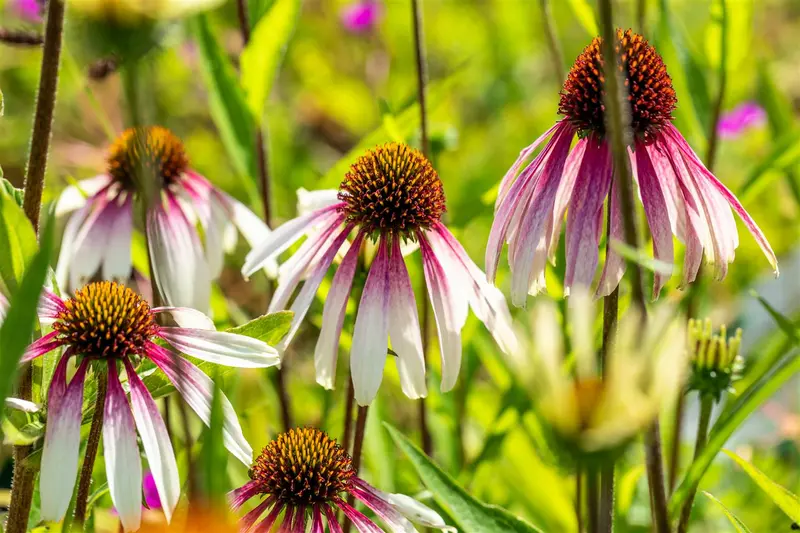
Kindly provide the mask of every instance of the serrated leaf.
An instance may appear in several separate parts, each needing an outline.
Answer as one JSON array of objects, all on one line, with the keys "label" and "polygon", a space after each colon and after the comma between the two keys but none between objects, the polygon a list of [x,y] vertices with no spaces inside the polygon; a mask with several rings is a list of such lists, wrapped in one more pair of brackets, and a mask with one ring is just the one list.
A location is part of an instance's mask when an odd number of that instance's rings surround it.
[{"label": "serrated leaf", "polygon": [[501,508],[478,501],[436,465],[411,441],[390,425],[384,424],[397,445],[410,460],[425,486],[432,492],[435,499],[456,521],[460,531],[464,533],[540,533],[540,530]]},{"label": "serrated leaf", "polygon": [[751,533],[751,530],[726,507],[721,501],[716,498],[711,494],[707,492],[703,491],[703,494],[718,505],[722,510],[725,515],[734,527],[737,533]]},{"label": "serrated leaf", "polygon": [[0,187],[0,251],[0,280],[10,293],[15,293],[25,270],[37,250],[37,242],[35,232],[21,207],[17,203],[15,197],[10,194],[5,187]]},{"label": "serrated leaf", "polygon": [[293,316],[293,312],[289,311],[281,311],[264,315],[242,325],[226,330],[228,332],[246,336],[260,340],[271,346],[276,345],[288,332],[290,328]]},{"label": "serrated leaf", "polygon": [[766,475],[753,465],[729,450],[721,450],[739,465],[751,478],[793,522],[800,522],[800,499],[785,488],[773,481]]},{"label": "serrated leaf", "polygon": [[248,43],[241,55],[241,85],[246,95],[247,106],[258,125],[263,119],[266,103],[277,75],[286,48],[295,28],[300,10],[300,0],[276,0],[268,12],[255,26]]}]

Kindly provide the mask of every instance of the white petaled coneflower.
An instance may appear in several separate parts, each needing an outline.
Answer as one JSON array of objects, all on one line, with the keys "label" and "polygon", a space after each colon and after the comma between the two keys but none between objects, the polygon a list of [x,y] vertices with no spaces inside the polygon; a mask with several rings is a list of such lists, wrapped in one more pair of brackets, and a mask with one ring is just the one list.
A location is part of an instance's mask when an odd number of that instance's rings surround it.
[{"label": "white petaled coneflower", "polygon": [[251,531],[271,532],[276,524],[281,532],[306,532],[309,525],[312,533],[324,533],[326,522],[330,533],[341,533],[342,529],[336,514],[340,509],[360,533],[380,533],[384,531],[369,518],[347,503],[348,496],[353,496],[377,515],[392,533],[406,533],[416,531],[411,521],[426,527],[455,532],[455,528],[446,526],[441,516],[426,506],[405,495],[383,493],[358,477],[349,454],[323,431],[308,427],[288,431],[279,435],[267,445],[253,463],[249,473],[250,481],[229,494],[232,508],[237,511],[248,501],[255,498],[261,499],[258,505],[240,520],[240,530],[244,533]]},{"label": "white petaled coneflower", "polygon": [[728,337],[727,327],[723,324],[717,334],[713,333],[712,325],[710,319],[703,320],[691,319],[688,326],[688,344],[687,349],[690,356],[691,370],[691,377],[687,387],[689,391],[696,390],[701,396],[709,395],[718,403],[724,392],[730,391],[733,383],[739,379],[743,366],[743,360],[739,353],[742,339],[742,329],[737,329],[732,337]]},{"label": "white petaled coneflower", "polygon": [[324,305],[322,326],[315,353],[317,381],[328,389],[333,387],[340,334],[361,251],[369,240],[377,244],[377,252],[371,263],[358,308],[351,351],[351,370],[356,399],[360,405],[370,404],[377,393],[382,379],[389,338],[395,353],[403,391],[409,397],[418,398],[426,395],[425,368],[417,304],[401,247],[406,242],[419,243],[424,273],[438,331],[442,363],[442,391],[448,391],[455,385],[461,362],[461,332],[470,306],[491,332],[503,350],[512,350],[516,343],[506,302],[500,291],[487,283],[485,276],[441,221],[445,208],[445,198],[442,184],[437,173],[423,154],[403,144],[389,143],[368,151],[355,162],[341,183],[338,194],[327,192],[304,193],[303,201],[317,205],[315,209],[283,224],[249,254],[242,271],[249,276],[304,236],[308,237],[291,258],[281,265],[278,278],[279,283],[270,305],[270,312],[286,308],[292,295],[302,280],[304,284],[291,305],[294,316],[290,332],[278,348],[285,348],[302,322],[327,271],[351,234],[356,234],[338,267]]},{"label": "white petaled coneflower", "polygon": [[[193,309],[172,307],[153,308],[131,289],[113,282],[98,282],[87,285],[65,300],[46,290],[40,301],[39,314],[42,323],[50,323],[53,331],[30,345],[22,358],[23,364],[61,347],[63,352],[57,364],[47,398],[47,420],[40,478],[42,519],[57,521],[64,517],[73,493],[79,458],[84,385],[89,369],[108,373],[103,426],[104,451],[110,496],[126,531],[138,530],[141,516],[142,475],[137,430],[166,516],[170,517],[181,493],[176,461],[167,431],[156,403],[134,369],[143,360],[149,360],[162,371],[204,423],[209,424],[214,385],[209,377],[179,353],[221,365],[248,368],[262,368],[278,364],[279,358],[275,350],[260,340],[215,330],[210,318]],[[230,402],[222,397],[224,419],[223,433],[226,447],[242,462],[249,464],[252,454]],[[162,313],[170,316],[178,327],[159,326],[155,317]],[[130,403],[119,378],[120,369],[125,371],[130,398]],[[74,360],[77,370],[68,380],[69,364]],[[159,345],[156,341],[167,342],[175,351]]]},{"label": "white petaled coneflower", "polygon": [[649,317],[645,324],[637,311],[629,310],[621,319],[616,332],[610,339],[605,368],[599,369],[599,350],[595,349],[595,334],[593,324],[595,306],[586,292],[576,292],[570,299],[570,338],[574,359],[569,359],[565,353],[556,311],[551,302],[541,302],[536,306],[533,321],[534,365],[520,367],[536,385],[536,409],[563,450],[573,459],[580,460],[599,453],[614,452],[652,424],[661,409],[681,393],[686,373],[687,357],[683,342],[685,322],[675,317],[674,308],[664,306]]},{"label": "white petaled coneflower", "polygon": [[[546,262],[556,254],[563,220],[566,212],[566,250],[565,293],[578,286],[589,287],[594,280],[599,259],[598,245],[603,232],[604,206],[609,195],[610,238],[624,242],[621,206],[618,193],[611,194],[614,168],[605,128],[604,93],[605,59],[601,56],[602,40],[596,37],[577,58],[561,90],[559,113],[565,117],[524,150],[500,183],[494,220],[486,250],[486,269],[489,279],[494,281],[504,243],[508,243],[512,283],[512,303],[523,306],[529,293],[534,295],[544,289]],[[618,30],[616,48],[622,60],[619,67],[624,74],[634,139],[629,156],[652,238],[655,258],[673,264],[673,234],[686,245],[682,285],[693,282],[703,259],[714,266],[715,279],[724,279],[739,242],[731,208],[740,216],[778,274],[777,260],[767,240],[740,202],[703,164],[671,121],[677,98],[663,60],[652,45],[635,32]],[[625,259],[612,248],[608,254],[596,291],[599,296],[609,295],[618,285],[626,267]],[[671,273],[655,273],[653,297],[657,297]],[[549,138],[535,158],[533,152]]]},{"label": "white petaled coneflower", "polygon": [[[224,250],[231,245],[237,229],[251,245],[260,242],[270,233],[265,224],[245,206],[214,186],[190,167],[188,156],[180,139],[167,129],[159,126],[127,129],[109,149],[106,172],[67,188],[58,201],[56,214],[73,212],[65,228],[57,270],[59,287],[75,290],[94,278],[126,282],[132,275],[131,245],[134,222],[141,212],[139,202],[148,201],[147,219],[144,225],[154,269],[153,275],[165,304],[208,311],[211,283],[222,271]],[[144,200],[146,190],[151,198]]]}]

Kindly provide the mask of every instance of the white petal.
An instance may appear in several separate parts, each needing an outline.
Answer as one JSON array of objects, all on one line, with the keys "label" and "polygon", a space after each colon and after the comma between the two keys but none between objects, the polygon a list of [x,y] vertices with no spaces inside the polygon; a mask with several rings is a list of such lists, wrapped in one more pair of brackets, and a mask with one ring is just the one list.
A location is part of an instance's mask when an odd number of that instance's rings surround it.
[{"label": "white petal", "polygon": [[389,265],[389,307],[388,330],[393,350],[398,354],[397,365],[400,377],[402,390],[409,398],[416,399],[423,397],[427,394],[425,375],[425,365],[419,321],[414,293],[404,261],[398,240],[394,239]]},{"label": "white petal", "polygon": [[183,307],[161,307],[150,310],[154,313],[168,313],[179,327],[184,328],[211,330],[216,330],[214,323],[208,316],[201,312],[191,308]]},{"label": "white petal", "polygon": [[117,209],[112,222],[104,252],[102,271],[102,279],[123,282],[130,278],[132,266],[131,253],[131,247],[133,224],[132,200],[128,199]]},{"label": "white petal", "polygon": [[74,245],[78,234],[87,216],[90,212],[93,204],[91,202],[86,204],[71,216],[65,226],[61,241],[59,256],[55,273],[58,284],[61,289],[65,291],[70,291],[79,288],[68,285],[68,277],[75,250]]},{"label": "white petal", "polygon": [[69,288],[73,290],[82,287],[93,276],[97,273],[101,265],[105,249],[111,229],[108,224],[110,215],[114,212],[115,206],[105,198],[100,198],[91,204],[91,211],[86,217],[77,233],[72,247],[73,251],[69,261]]},{"label": "white petal", "polygon": [[363,291],[354,328],[351,352],[351,370],[356,402],[362,406],[369,405],[375,397],[381,384],[388,347],[388,294],[389,290],[388,275],[388,255],[385,241],[381,239],[379,250],[371,266]]},{"label": "white petal", "polygon": [[[246,206],[232,197],[220,191],[215,191],[224,198],[232,212],[232,221],[234,226],[242,235],[249,245],[251,249],[265,241],[269,236],[271,232],[270,228],[252,211]],[[268,277],[272,279],[276,277],[278,268],[277,261],[273,258],[266,262],[264,268]]]},{"label": "white petal", "polygon": [[102,189],[111,183],[111,179],[107,174],[102,174],[89,179],[83,180],[74,185],[67,186],[62,192],[56,204],[55,211],[55,215],[59,217],[83,207],[86,203],[88,198],[92,197]]},{"label": "white petal", "polygon": [[48,396],[48,418],[41,464],[40,477],[41,515],[43,520],[58,522],[64,518],[71,499],[77,475],[79,454],[84,382],[88,365],[88,358],[81,364],[71,382],[67,386],[66,377],[68,357],[63,355],[56,369]]},{"label": "white petal", "polygon": [[301,188],[296,191],[297,197],[297,212],[301,215],[309,213],[313,211],[341,203],[341,201],[338,197],[338,189],[326,189],[313,191],[309,191],[303,188]]},{"label": "white petal", "polygon": [[154,480],[166,519],[170,521],[180,495],[180,480],[174,452],[167,429],[157,406],[150,393],[136,373],[129,361],[124,359],[126,372],[130,386],[131,401],[135,422],[148,460],[149,468]]},{"label": "white petal", "polygon": [[112,362],[109,366],[107,397],[105,401],[103,433],[104,454],[109,491],[113,502],[125,531],[135,531],[140,527],[141,515],[142,470],[136,434],[135,424],[127,398],[119,380],[115,366]]},{"label": "white petal", "polygon": [[224,258],[225,248],[224,244],[226,228],[230,226],[230,212],[214,195],[209,202],[209,217],[204,225],[205,233],[205,254],[211,279],[217,279],[221,273],[224,263]]},{"label": "white petal", "polygon": [[35,413],[40,411],[41,407],[37,404],[33,402],[17,398],[10,397],[5,400],[6,406],[12,409],[17,410],[28,413]]},{"label": "white petal", "polygon": [[408,496],[401,494],[386,494],[385,496],[388,502],[394,506],[400,513],[413,522],[424,526],[438,529],[450,532],[456,532],[458,529],[446,525],[442,517],[433,510],[420,502]]},{"label": "white petal", "polygon": [[[186,360],[157,345],[150,343],[147,348],[148,356],[167,376],[190,407],[206,425],[210,424],[211,403],[214,389],[214,385],[210,378],[199,369]],[[223,438],[226,448],[248,467],[252,461],[252,449],[244,436],[236,414],[229,400],[223,394],[221,400],[223,411]]]},{"label": "white petal", "polygon": [[220,365],[244,368],[263,368],[279,364],[280,360],[278,352],[261,340],[234,333],[184,328],[161,327],[159,335],[178,350],[194,357]]}]

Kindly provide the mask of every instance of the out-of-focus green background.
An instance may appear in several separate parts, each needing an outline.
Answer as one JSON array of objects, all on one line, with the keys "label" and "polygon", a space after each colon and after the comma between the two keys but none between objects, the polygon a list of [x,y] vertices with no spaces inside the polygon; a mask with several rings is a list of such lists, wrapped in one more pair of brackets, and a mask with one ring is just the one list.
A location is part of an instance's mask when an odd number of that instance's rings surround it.
[{"label": "out-of-focus green background", "polygon": [[[480,266],[491,223],[494,187],[519,153],[555,121],[561,82],[549,55],[538,0],[423,0],[430,79],[431,128],[435,166],[444,182],[448,205],[447,222]],[[772,280],[766,260],[743,226],[735,264],[724,283],[708,283],[702,292],[702,314],[745,328],[745,357],[751,364],[784,339],[749,293],[754,287],[785,314],[793,317],[800,301],[798,237],[800,230],[800,142],[797,119],[800,102],[800,3],[795,0],[728,0],[726,111],[751,100],[767,110],[768,120],[720,143],[715,174],[739,196],[766,234],[779,257],[783,276]],[[409,0],[386,0],[377,25],[357,34],[343,27],[339,13],[350,1],[306,0],[266,109],[274,208],[278,223],[295,215],[296,189],[335,188],[348,152],[369,134],[379,141],[401,138],[416,145],[416,80]],[[437,391],[437,361],[431,361],[430,405],[436,460],[480,499],[507,507],[548,531],[575,531],[572,474],[546,458],[527,392],[515,380],[483,326],[471,317],[464,332],[465,363],[456,391],[442,397]],[[143,58],[139,70],[152,121],[170,128],[185,141],[192,167],[260,213],[255,179],[238,173],[211,113],[192,19],[158,24],[159,45]],[[53,200],[67,183],[101,173],[110,138],[128,126],[119,74],[90,81],[86,68],[99,57],[87,45],[91,25],[71,31],[68,25],[45,200]],[[702,158],[705,153],[720,64],[718,2],[685,0],[648,1],[645,34],[662,53],[679,95],[675,122]],[[795,378],[737,433],[730,446],[796,494],[800,489],[800,392]],[[40,49],[0,45],[0,87],[5,97],[5,114],[0,120],[0,162],[7,178],[21,186],[38,80]],[[366,477],[383,490],[414,492],[421,486],[380,425],[385,419],[416,438],[416,405],[402,396],[392,364],[370,417],[365,450]],[[336,394],[327,393],[314,383],[312,355],[323,307],[317,301],[288,357],[289,386],[297,423],[319,425],[341,435],[348,337],[344,336]],[[716,495],[755,532],[789,531],[790,522],[728,458],[720,455],[700,487]],[[247,372],[225,383],[255,449],[264,444],[280,427],[275,393],[264,373]],[[245,250],[228,260],[213,306],[218,323],[237,322],[266,310],[265,278],[245,284],[238,272]],[[649,512],[639,446],[618,467],[618,531],[645,531]],[[566,69],[596,33],[593,1],[558,0],[550,2]],[[234,4],[230,1],[208,14],[213,34],[236,65],[242,46]],[[695,532],[732,530],[719,508],[700,495],[697,502]],[[0,1],[0,27],[41,31],[40,25],[16,17],[10,0]],[[638,31],[635,1],[618,2],[621,25]],[[551,295],[560,298],[558,268],[547,276]],[[691,397],[686,434],[691,438],[696,408]],[[243,481],[246,470],[230,461],[232,480]],[[266,10],[271,2],[251,0],[253,10]],[[685,442],[683,464],[690,459],[691,445]],[[416,264],[411,275],[418,280],[422,269]],[[525,310],[514,311],[524,323]]]}]

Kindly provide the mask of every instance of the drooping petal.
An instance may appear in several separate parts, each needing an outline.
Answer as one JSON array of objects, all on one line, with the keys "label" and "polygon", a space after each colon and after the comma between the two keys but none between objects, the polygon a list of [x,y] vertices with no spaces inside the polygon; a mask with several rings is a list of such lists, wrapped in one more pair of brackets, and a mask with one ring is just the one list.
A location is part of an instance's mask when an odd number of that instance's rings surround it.
[{"label": "drooping petal", "polygon": [[[64,304],[62,299],[48,289],[44,288],[40,297],[37,309],[37,314],[41,322],[48,324],[52,322],[64,308]],[[0,308],[3,308],[3,298],[0,294]]]},{"label": "drooping petal", "polygon": [[297,191],[297,212],[302,215],[324,208],[341,203],[341,201],[338,197],[339,191],[336,189],[326,189],[310,191],[300,187]]},{"label": "drooping petal", "polygon": [[199,329],[168,327],[160,327],[158,335],[181,352],[199,359],[226,366],[245,368],[264,368],[279,364],[280,358],[276,350],[260,340],[242,335],[232,333]]},{"label": "drooping petal", "polygon": [[89,281],[100,269],[111,231],[117,208],[113,199],[102,196],[94,198],[87,206],[89,209],[74,238],[71,255],[68,259],[69,264],[68,275],[70,289],[77,289]]},{"label": "drooping petal", "polygon": [[[219,190],[215,190],[215,194],[219,195],[227,205],[231,212],[232,222],[235,227],[242,235],[252,250],[269,238],[271,231],[259,216],[258,216],[245,205],[234,198]],[[274,278],[277,274],[278,267],[277,262],[274,257],[266,261],[264,268],[267,274],[270,278]]]},{"label": "drooping petal", "polygon": [[283,520],[276,533],[293,533],[293,528],[291,527],[295,512],[295,508],[291,506],[287,506],[285,512]]},{"label": "drooping petal", "polygon": [[[275,497],[268,497],[247,513],[239,521],[239,527],[241,531],[246,532],[250,530],[267,510],[275,503]],[[281,506],[277,506],[279,509]],[[262,530],[262,527],[258,528]]]},{"label": "drooping petal", "polygon": [[55,206],[55,215],[59,217],[77,210],[84,206],[91,198],[100,192],[112,183],[112,178],[107,174],[102,174],[91,178],[82,180],[73,185],[70,185],[64,188]]},{"label": "drooping petal", "polygon": [[33,402],[17,398],[7,397],[5,400],[5,404],[8,408],[19,411],[27,413],[35,413],[41,411],[41,406]]},{"label": "drooping petal", "polygon": [[137,442],[135,424],[129,403],[120,382],[115,362],[109,361],[108,388],[105,402],[103,432],[104,455],[110,495],[125,531],[135,531],[139,528],[141,519],[141,509],[142,471]]},{"label": "drooping petal", "polygon": [[55,273],[58,286],[64,290],[73,290],[79,287],[69,286],[69,275],[75,251],[75,241],[88,215],[92,212],[93,207],[93,203],[91,200],[70,216],[65,226],[62,236],[58,259]]},{"label": "drooping petal", "polygon": [[608,211],[608,216],[610,219],[610,229],[608,237],[610,240],[606,255],[605,262],[596,292],[596,296],[601,297],[609,295],[616,289],[623,277],[626,267],[626,261],[614,248],[611,244],[615,241],[624,243],[625,241],[623,222],[618,188],[612,179]]},{"label": "drooping petal", "polygon": [[447,531],[456,532],[455,528],[447,526],[440,515],[420,502],[408,496],[400,494],[388,494],[376,489],[361,479],[357,479],[354,484],[357,488],[356,497],[382,518],[395,531],[402,533],[416,531],[410,522],[417,523],[421,525]]},{"label": "drooping petal", "polygon": [[322,514],[318,505],[313,507],[313,520],[312,524],[311,533],[324,533],[324,526],[323,521]]},{"label": "drooping petal", "polygon": [[211,282],[206,261],[196,228],[190,223],[177,201],[171,194],[166,194],[167,206],[159,204],[151,208],[147,215],[147,232],[149,249],[154,267],[153,277],[165,303],[170,306],[194,308],[205,312],[208,308]]},{"label": "drooping petal", "polygon": [[110,227],[107,242],[104,249],[101,274],[103,279],[121,282],[127,281],[131,276],[132,263],[131,246],[133,226],[132,199],[128,196],[116,210],[113,220],[109,221]]},{"label": "drooping petal", "polygon": [[162,313],[166,313],[174,320],[178,327],[185,328],[208,330],[216,330],[214,323],[208,316],[201,312],[191,308],[183,307],[160,307],[156,308],[152,308],[151,312],[155,314]]},{"label": "drooping petal", "polygon": [[351,352],[351,372],[356,402],[362,406],[369,405],[376,395],[381,383],[388,349],[389,274],[387,245],[385,239],[381,238],[378,252],[370,268],[358,309],[354,328]]},{"label": "drooping petal", "polygon": [[[225,242],[225,237],[226,229],[231,225],[231,212],[223,202],[215,195],[211,195],[208,203],[209,207],[207,218],[203,223],[205,234],[205,255],[211,279],[217,279],[221,273],[224,265]],[[258,218],[258,223],[263,225],[262,221]]]},{"label": "drooping petal", "polygon": [[578,141],[573,149],[570,153],[567,159],[562,177],[556,196],[556,200],[553,209],[552,223],[550,228],[549,247],[549,257],[553,260],[557,250],[564,219],[567,208],[572,198],[579,173],[583,165],[587,147],[590,141],[587,137]]},{"label": "drooping petal", "polygon": [[589,287],[594,277],[599,257],[598,247],[602,230],[603,210],[604,201],[609,192],[612,175],[612,167],[609,148],[606,143],[591,139],[586,146],[586,152],[578,173],[569,207],[566,236],[566,254],[565,295],[569,294],[573,286]]},{"label": "drooping petal", "polygon": [[468,308],[468,301],[467,296],[459,285],[463,276],[457,276],[453,278],[451,273],[447,273],[424,235],[419,237],[424,272],[428,292],[437,326],[442,364],[442,379],[441,388],[444,393],[451,390],[455,384],[460,369],[462,353],[461,338],[461,330],[465,324]]},{"label": "drooping petal", "polygon": [[464,281],[470,289],[469,293],[469,303],[476,315],[485,325],[502,350],[507,353],[513,353],[518,347],[517,340],[512,328],[512,318],[504,296],[499,289],[489,284],[484,274],[470,258],[460,243],[443,224],[438,221],[427,235],[432,248],[442,262],[446,261],[445,271],[449,273],[462,270]]},{"label": "drooping petal", "polygon": [[323,508],[328,522],[328,526],[330,533],[342,533],[342,529],[340,525],[336,516],[336,512],[332,508],[331,506],[327,505]]},{"label": "drooping petal", "polygon": [[331,287],[324,304],[321,330],[316,344],[314,357],[317,383],[328,389],[333,389],[336,372],[336,365],[339,341],[344,320],[348,300],[352,285],[364,234],[359,232],[337,270],[332,281]]},{"label": "drooping petal", "polygon": [[58,335],[58,331],[53,331],[38,339],[29,345],[25,351],[19,363],[26,363],[62,346],[64,342],[57,340]]},{"label": "drooping petal", "polygon": [[302,288],[296,297],[290,309],[294,314],[289,332],[285,335],[278,346],[279,350],[283,351],[293,339],[308,311],[313,301],[318,289],[337,253],[351,231],[353,226],[347,225],[330,243],[327,249],[320,249],[321,257],[317,260],[312,272],[304,283]]},{"label": "drooping petal", "polygon": [[381,518],[382,521],[388,526],[391,533],[415,533],[416,530],[410,521],[399,512],[374,490],[359,480],[356,480],[349,492]]},{"label": "drooping petal", "polygon": [[402,389],[405,395],[412,399],[416,399],[426,396],[427,392],[425,376],[425,362],[423,351],[421,334],[416,302],[413,289],[400,247],[398,238],[393,239],[391,254],[389,260],[389,304],[388,331],[393,350],[397,353],[397,365]]},{"label": "drooping petal", "polygon": [[[283,504],[276,504],[271,511],[263,521],[259,523],[256,529],[256,533],[271,533],[272,529],[278,518],[281,512],[284,508]],[[247,532],[244,529],[243,532]]]},{"label": "drooping petal", "polygon": [[124,363],[130,389],[131,404],[134,418],[148,462],[151,474],[155,483],[162,509],[169,523],[180,496],[180,481],[176,459],[168,431],[157,406],[150,393],[136,373],[130,362],[126,357]]},{"label": "drooping petal", "polygon": [[[656,259],[671,265],[673,259],[673,250],[672,229],[668,212],[667,201],[660,185],[658,177],[646,149],[642,146],[635,151],[637,163],[637,177],[641,197],[653,242],[653,253]],[[655,271],[652,299],[657,299],[664,284],[672,274],[663,274]]]},{"label": "drooping petal", "polygon": [[48,395],[48,414],[40,474],[41,518],[48,521],[59,521],[64,518],[73,493],[78,467],[84,384],[89,360],[84,359],[68,386],[66,380],[69,355],[65,354],[60,360],[56,368]]},{"label": "drooping petal", "polygon": [[[187,403],[198,416],[206,425],[210,424],[211,403],[213,397],[214,385],[210,378],[195,366],[186,360],[153,343],[148,343],[147,348],[148,357],[164,372]],[[246,465],[250,465],[252,458],[252,449],[244,436],[236,414],[230,402],[223,394],[221,400],[223,411],[223,438],[226,448],[235,456]]]},{"label": "drooping petal", "polygon": [[321,217],[339,208],[343,204],[339,203],[310,213],[291,220],[278,227],[261,243],[247,255],[242,271],[246,278],[264,266],[265,262],[283,252],[303,235],[306,229],[314,223]]},{"label": "drooping petal", "polygon": [[257,482],[253,481],[250,481],[241,487],[233,490],[228,493],[228,501],[233,511],[240,510],[241,506],[259,493],[259,486]]},{"label": "drooping petal", "polygon": [[408,496],[401,494],[386,494],[386,500],[396,509],[407,518],[413,522],[429,528],[433,528],[452,533],[457,533],[457,529],[446,525],[443,518],[433,510],[420,502]]},{"label": "drooping petal", "polygon": [[343,501],[337,503],[338,507],[342,510],[345,516],[351,521],[358,531],[360,533],[384,533],[377,525],[368,518],[353,507]]}]

